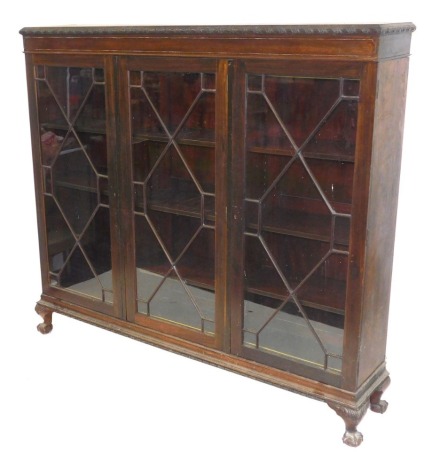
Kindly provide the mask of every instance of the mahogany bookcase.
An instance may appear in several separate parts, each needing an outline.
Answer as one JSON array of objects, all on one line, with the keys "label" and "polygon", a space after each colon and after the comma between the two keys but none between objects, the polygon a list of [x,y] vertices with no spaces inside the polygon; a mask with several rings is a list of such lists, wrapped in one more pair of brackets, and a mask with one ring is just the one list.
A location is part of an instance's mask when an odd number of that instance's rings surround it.
[{"label": "mahogany bookcase", "polygon": [[23,28],[25,49],[39,233],[43,294],[35,309],[44,319],[37,329],[44,334],[52,330],[52,312],[57,312],[328,403],[346,422],[345,443],[355,447],[363,441],[357,426],[368,408],[383,413],[388,405],[380,397],[389,383],[385,353],[410,39],[415,26],[409,23],[380,25]]}]

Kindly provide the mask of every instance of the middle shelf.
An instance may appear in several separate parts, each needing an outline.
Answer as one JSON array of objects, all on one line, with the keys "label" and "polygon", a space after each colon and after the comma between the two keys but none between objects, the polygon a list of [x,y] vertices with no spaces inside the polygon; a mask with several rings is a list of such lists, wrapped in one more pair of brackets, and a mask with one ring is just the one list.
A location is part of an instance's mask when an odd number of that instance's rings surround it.
[{"label": "middle shelf", "polygon": [[[280,208],[273,208],[265,211],[265,215],[261,216],[260,231],[276,233],[325,242],[331,242],[331,233],[332,217],[330,213],[325,214]],[[215,221],[215,202],[213,196],[204,196],[210,203],[204,203],[204,211],[203,215],[201,197],[191,194],[158,191],[157,195],[153,194],[147,201],[147,209],[177,215],[199,218],[203,216],[206,220]],[[334,232],[334,244],[346,248],[349,244],[350,226],[350,216],[336,216]],[[135,212],[141,215],[144,211],[143,188],[142,183],[135,183]],[[252,232],[256,234],[258,229],[258,221],[246,215],[245,232]]]}]

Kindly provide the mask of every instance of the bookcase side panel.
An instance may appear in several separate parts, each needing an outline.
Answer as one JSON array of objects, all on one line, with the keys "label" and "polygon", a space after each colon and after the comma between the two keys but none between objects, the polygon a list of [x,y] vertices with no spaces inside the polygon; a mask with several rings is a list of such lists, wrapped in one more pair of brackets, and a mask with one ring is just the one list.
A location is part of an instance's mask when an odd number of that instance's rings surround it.
[{"label": "bookcase side panel", "polygon": [[371,174],[369,196],[364,285],[363,292],[363,313],[361,333],[358,378],[358,385],[362,384],[385,360],[386,341],[390,295],[399,183],[408,68],[408,58],[382,62],[378,66],[378,84],[374,119],[375,125],[372,152]]}]

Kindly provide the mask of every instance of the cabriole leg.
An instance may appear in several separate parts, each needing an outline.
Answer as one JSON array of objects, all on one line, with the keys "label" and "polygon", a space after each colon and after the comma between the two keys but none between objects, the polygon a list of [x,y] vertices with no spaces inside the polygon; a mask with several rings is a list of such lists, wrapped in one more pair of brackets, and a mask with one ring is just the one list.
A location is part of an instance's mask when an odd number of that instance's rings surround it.
[{"label": "cabriole leg", "polygon": [[328,405],[345,421],[346,430],[344,434],[342,439],[345,444],[352,447],[357,447],[362,443],[363,439],[363,435],[357,429],[358,424],[359,424],[366,412],[369,406],[369,400],[362,405],[358,408],[350,408],[343,405],[337,404],[329,401]]},{"label": "cabriole leg", "polygon": [[387,410],[388,402],[384,400],[381,400],[382,395],[387,388],[390,384],[390,377],[387,377],[384,381],[372,394],[370,398],[370,407],[371,411],[378,413],[383,413]]},{"label": "cabriole leg", "polygon": [[37,325],[37,330],[41,333],[43,334],[47,334],[51,332],[53,328],[52,321],[52,316],[53,310],[45,306],[38,303],[37,302],[35,309],[38,314],[42,317],[43,321],[43,322]]}]

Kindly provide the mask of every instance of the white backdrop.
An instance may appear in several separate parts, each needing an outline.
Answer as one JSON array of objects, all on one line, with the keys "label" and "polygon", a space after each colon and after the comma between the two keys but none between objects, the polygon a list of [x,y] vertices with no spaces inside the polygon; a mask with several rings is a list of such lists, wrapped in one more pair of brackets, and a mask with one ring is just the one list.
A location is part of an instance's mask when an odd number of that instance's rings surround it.
[{"label": "white backdrop", "polygon": [[[432,415],[428,402],[431,334],[432,324],[430,254],[431,160],[430,129],[431,96],[430,19],[423,0],[393,3],[364,0],[360,2],[324,1],[293,2],[283,1],[248,2],[218,1],[135,2],[41,1],[28,5],[11,3],[1,19],[0,128],[1,147],[0,213],[1,287],[0,362],[0,468],[5,470],[134,469],[230,469],[335,468],[392,468],[398,463],[415,469],[430,468],[429,427]],[[38,318],[33,309],[41,293],[24,64],[19,29],[24,26],[74,24],[148,24],[371,23],[413,21],[419,29],[413,35],[405,132],[388,345],[388,366],[393,381],[385,396],[391,405],[383,416],[369,412],[359,427],[366,439],[357,450],[342,445],[343,421],[324,404],[174,355],[56,314],[53,333],[44,337],[35,331]]]}]

